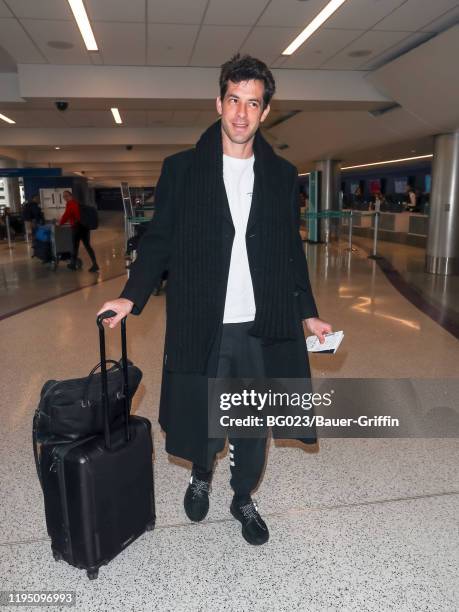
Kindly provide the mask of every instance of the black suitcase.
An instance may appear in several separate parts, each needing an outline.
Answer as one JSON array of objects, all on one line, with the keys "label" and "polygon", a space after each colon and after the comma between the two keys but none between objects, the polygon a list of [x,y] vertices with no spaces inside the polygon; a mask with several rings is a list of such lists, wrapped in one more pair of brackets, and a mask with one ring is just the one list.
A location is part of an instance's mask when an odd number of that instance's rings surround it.
[{"label": "black suitcase", "polygon": [[[42,444],[37,468],[44,495],[45,516],[53,554],[56,561],[63,559],[75,567],[86,570],[90,579],[97,579],[99,567],[106,564],[143,533],[153,529],[155,524],[155,505],[152,461],[153,447],[150,421],[143,417],[129,415],[128,396],[126,392],[125,417],[123,425],[111,432],[108,420],[105,342],[102,320],[115,314],[107,310],[97,318],[100,340],[103,397],[105,417],[104,436],[97,435],[71,442],[51,440]],[[121,322],[123,365],[127,364],[126,345],[126,317]]]}]

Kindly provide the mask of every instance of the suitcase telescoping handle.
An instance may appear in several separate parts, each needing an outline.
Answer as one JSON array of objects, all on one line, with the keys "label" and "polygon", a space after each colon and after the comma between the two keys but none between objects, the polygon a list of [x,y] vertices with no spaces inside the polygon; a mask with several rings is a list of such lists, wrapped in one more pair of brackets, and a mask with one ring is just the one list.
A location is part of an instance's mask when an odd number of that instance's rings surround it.
[{"label": "suitcase telescoping handle", "polygon": [[[117,313],[111,310],[107,310],[97,316],[97,325],[99,329],[100,351],[102,388],[102,401],[104,413],[104,431],[105,445],[107,449],[111,449],[110,429],[108,399],[108,388],[105,343],[105,333],[102,321],[107,318],[114,317]],[[127,443],[130,439],[129,424],[129,397],[128,374],[127,351],[126,328],[126,315],[121,321],[122,366],[124,382],[124,394],[125,438]]]}]

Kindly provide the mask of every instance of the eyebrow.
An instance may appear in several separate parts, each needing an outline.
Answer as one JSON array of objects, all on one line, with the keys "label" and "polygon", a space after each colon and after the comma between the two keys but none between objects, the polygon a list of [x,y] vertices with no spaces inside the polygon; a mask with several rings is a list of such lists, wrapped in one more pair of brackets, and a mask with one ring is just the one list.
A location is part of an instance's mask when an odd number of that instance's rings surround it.
[{"label": "eyebrow", "polygon": [[[236,94],[227,93],[225,96],[226,97],[233,97],[238,99],[242,99]],[[255,101],[261,103],[261,99],[259,98],[251,98],[247,101]]]}]

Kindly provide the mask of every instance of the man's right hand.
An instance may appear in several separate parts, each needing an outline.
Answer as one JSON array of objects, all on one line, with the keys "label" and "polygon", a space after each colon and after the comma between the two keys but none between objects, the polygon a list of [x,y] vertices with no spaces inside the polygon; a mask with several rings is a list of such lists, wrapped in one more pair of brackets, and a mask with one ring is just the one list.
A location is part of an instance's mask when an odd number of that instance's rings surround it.
[{"label": "man's right hand", "polygon": [[113,328],[126,316],[131,312],[134,305],[133,301],[123,298],[119,298],[114,300],[105,302],[100,310],[98,311],[97,316],[106,311],[111,310],[117,313],[116,316],[104,319],[103,323],[107,325],[111,328]]}]

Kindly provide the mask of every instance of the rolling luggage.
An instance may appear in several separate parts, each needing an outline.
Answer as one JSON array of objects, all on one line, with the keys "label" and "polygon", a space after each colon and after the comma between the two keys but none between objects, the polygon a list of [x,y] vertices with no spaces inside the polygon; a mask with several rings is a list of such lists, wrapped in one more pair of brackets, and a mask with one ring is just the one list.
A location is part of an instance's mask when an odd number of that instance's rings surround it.
[{"label": "rolling luggage", "polygon": [[104,434],[91,436],[73,441],[53,438],[43,442],[37,467],[38,475],[43,489],[46,521],[53,554],[56,561],[63,559],[75,567],[86,570],[90,579],[97,579],[100,566],[106,564],[143,533],[153,529],[155,524],[155,505],[152,460],[153,447],[150,421],[143,417],[129,415],[126,342],[126,317],[121,323],[123,371],[126,375],[124,381],[126,391],[124,395],[125,407],[123,425],[115,429],[111,428],[109,422],[105,341],[102,320],[115,314],[107,310],[97,318],[100,341],[102,380],[102,399],[104,407]]}]

